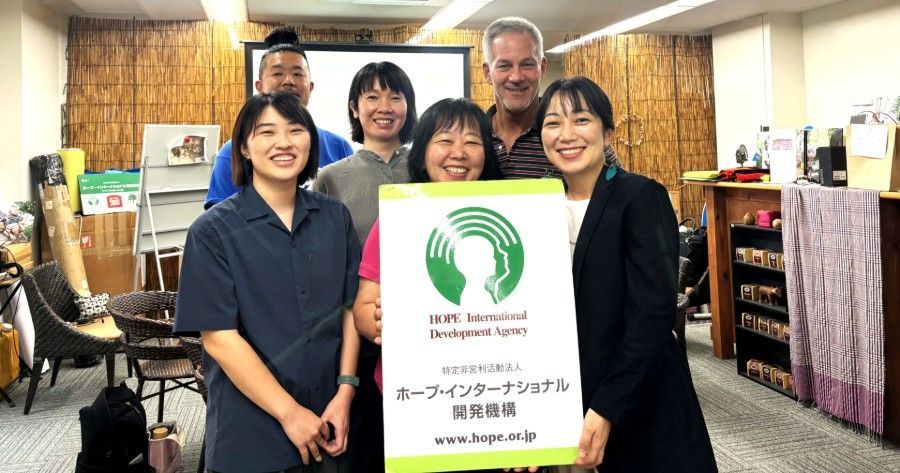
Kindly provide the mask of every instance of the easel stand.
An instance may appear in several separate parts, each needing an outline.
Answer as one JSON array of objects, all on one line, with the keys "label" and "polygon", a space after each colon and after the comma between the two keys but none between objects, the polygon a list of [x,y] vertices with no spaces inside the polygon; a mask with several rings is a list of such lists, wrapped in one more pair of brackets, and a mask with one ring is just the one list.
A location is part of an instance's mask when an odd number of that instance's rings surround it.
[{"label": "easel stand", "polygon": [[[207,125],[146,125],[144,133],[139,200],[137,204],[137,220],[135,228],[134,253],[136,260],[133,284],[135,291],[139,290],[143,254],[153,253],[160,290],[165,290],[162,271],[162,259],[181,256],[189,227],[203,211],[203,203],[206,197],[214,158],[219,141],[219,127]],[[173,144],[188,136],[193,137],[204,136],[206,161],[194,164],[180,165],[169,165],[168,152]]]}]

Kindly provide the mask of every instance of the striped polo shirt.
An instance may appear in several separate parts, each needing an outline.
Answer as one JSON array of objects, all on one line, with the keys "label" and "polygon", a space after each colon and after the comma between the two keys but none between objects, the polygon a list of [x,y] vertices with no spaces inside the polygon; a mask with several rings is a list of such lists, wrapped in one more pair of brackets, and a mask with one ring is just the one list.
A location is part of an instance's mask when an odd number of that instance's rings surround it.
[{"label": "striped polo shirt", "polygon": [[[534,123],[529,129],[515,140],[511,149],[507,150],[503,141],[492,129],[492,145],[498,157],[503,176],[507,179],[536,178],[563,178],[562,173],[546,158],[541,139],[540,124]],[[621,164],[615,151],[611,145],[607,144],[604,150],[607,165],[621,167]],[[492,105],[486,113],[491,124],[496,111],[496,105]]]}]

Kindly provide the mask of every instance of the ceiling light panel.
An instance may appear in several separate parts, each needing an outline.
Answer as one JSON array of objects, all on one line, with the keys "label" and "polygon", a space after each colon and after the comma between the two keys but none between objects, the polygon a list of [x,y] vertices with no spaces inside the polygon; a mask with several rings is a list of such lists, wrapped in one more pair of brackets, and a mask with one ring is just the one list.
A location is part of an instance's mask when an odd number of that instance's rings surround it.
[{"label": "ceiling light panel", "polygon": [[444,6],[452,0],[325,0],[326,3],[333,3],[359,5],[399,6],[422,6],[439,7]]}]

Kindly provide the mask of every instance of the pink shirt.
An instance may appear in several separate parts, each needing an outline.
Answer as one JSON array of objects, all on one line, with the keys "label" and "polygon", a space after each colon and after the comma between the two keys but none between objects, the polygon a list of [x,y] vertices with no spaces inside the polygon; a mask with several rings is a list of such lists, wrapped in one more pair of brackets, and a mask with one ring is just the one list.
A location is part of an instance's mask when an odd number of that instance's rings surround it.
[{"label": "pink shirt", "polygon": [[[379,220],[376,220],[367,238],[363,251],[358,273],[362,277],[380,284],[380,229]],[[383,392],[382,365],[379,357],[374,374],[374,378],[379,390]]]}]

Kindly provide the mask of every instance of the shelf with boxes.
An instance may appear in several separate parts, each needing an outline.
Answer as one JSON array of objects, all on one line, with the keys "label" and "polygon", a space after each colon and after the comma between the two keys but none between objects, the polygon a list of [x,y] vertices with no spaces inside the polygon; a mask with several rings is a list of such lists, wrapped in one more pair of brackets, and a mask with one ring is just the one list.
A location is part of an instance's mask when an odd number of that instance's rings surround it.
[{"label": "shelf with boxes", "polygon": [[734,298],[735,348],[738,374],[752,380],[789,397],[795,397],[790,370],[790,328],[785,290],[785,280],[781,231],[777,229],[741,224],[731,224],[732,273],[732,287]]}]

